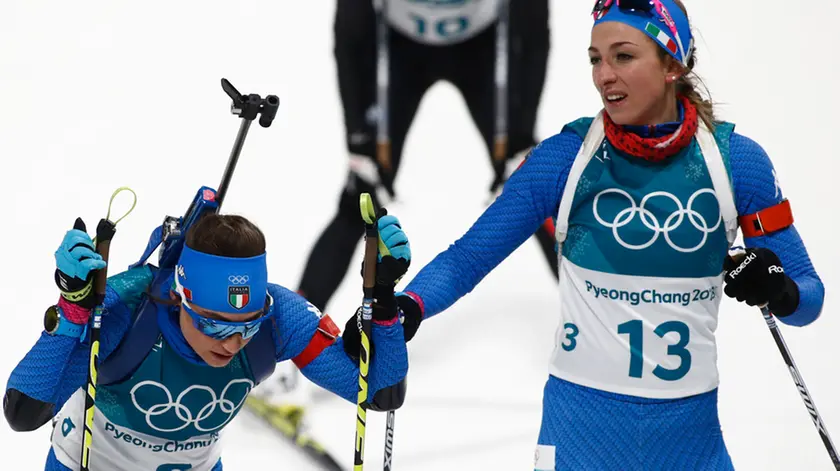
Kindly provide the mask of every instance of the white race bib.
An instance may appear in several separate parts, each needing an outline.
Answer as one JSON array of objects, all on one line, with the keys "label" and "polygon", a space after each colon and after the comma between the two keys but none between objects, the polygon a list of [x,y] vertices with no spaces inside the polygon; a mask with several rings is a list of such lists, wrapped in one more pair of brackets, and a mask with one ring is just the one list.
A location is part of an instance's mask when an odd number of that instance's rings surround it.
[{"label": "white race bib", "polygon": [[617,275],[585,269],[563,258],[560,265],[561,319],[549,372],[558,377],[582,385],[616,393],[653,398],[678,398],[710,391],[718,385],[717,357],[714,333],[717,327],[718,308],[722,295],[722,276],[699,278],[669,278]]},{"label": "white race bib", "polygon": [[461,42],[476,35],[495,22],[498,15],[499,0],[386,0],[386,13],[388,21],[393,27],[418,42],[433,45],[443,45]]},{"label": "white race bib", "polygon": [[[219,461],[221,454],[221,434],[216,432],[182,441],[165,440],[116,425],[106,418],[102,412],[97,409],[94,416],[93,443],[90,460],[90,471],[210,471]],[[57,459],[64,465],[72,469],[79,469],[83,428],[84,407],[85,393],[80,389],[74,393],[54,419],[55,425],[52,436],[52,443]]]}]

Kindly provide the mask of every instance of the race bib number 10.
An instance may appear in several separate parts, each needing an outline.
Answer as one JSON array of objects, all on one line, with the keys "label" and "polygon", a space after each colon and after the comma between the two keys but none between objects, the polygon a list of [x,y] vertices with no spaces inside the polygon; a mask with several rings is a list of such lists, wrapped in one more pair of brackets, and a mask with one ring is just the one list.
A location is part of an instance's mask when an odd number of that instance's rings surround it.
[{"label": "race bib number 10", "polygon": [[414,23],[415,35],[421,38],[428,38],[429,35],[436,35],[439,39],[450,40],[455,39],[459,36],[462,35],[469,29],[470,23],[469,17],[465,16],[458,16],[439,18],[430,20],[415,14],[411,14],[411,18]]}]

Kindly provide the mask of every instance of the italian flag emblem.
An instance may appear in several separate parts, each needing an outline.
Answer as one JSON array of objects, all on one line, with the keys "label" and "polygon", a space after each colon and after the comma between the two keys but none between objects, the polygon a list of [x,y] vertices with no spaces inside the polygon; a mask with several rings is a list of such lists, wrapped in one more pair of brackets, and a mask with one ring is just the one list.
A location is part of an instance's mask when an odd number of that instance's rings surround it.
[{"label": "italian flag emblem", "polygon": [[250,290],[249,286],[229,286],[229,304],[234,308],[238,310],[241,309],[248,304],[250,297]]},{"label": "italian flag emblem", "polygon": [[652,23],[647,23],[645,30],[656,39],[672,53],[675,54],[677,53],[677,44],[667,34]]}]

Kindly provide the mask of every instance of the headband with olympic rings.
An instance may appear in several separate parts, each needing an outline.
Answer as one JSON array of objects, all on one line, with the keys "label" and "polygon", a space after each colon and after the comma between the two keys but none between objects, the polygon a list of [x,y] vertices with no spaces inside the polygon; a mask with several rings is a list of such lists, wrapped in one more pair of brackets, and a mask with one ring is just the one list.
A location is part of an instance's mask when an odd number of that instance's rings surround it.
[{"label": "headband with olympic rings", "polygon": [[231,314],[253,313],[264,308],[268,284],[267,277],[266,252],[257,256],[245,258],[224,257],[196,251],[185,244],[176,267],[175,276],[176,289],[182,300],[192,308],[197,306],[206,310]]}]

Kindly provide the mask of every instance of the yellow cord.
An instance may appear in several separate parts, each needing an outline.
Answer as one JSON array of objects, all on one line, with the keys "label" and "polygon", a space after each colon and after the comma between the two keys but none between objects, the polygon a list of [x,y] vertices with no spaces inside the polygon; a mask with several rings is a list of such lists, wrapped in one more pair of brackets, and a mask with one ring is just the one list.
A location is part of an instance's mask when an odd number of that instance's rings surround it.
[{"label": "yellow cord", "polygon": [[[108,209],[105,220],[110,221],[110,215],[115,197],[122,191],[127,191],[131,192],[134,197],[134,200],[131,206],[125,214],[115,221],[113,223],[114,226],[132,212],[136,205],[137,201],[137,196],[135,192],[131,189],[127,187],[120,187],[113,193],[110,199]],[[97,238],[95,236],[92,240],[95,245],[97,242]]]},{"label": "yellow cord", "polygon": [[118,219],[112,223],[115,225],[123,219],[132,212],[136,205],[137,201],[137,195],[133,190],[128,187],[120,187],[113,193],[111,197],[109,202],[108,211],[106,216],[106,220],[110,220],[110,215],[112,207],[114,200],[119,193],[123,191],[127,191],[131,192],[134,197],[134,200],[131,206],[125,214]]}]

